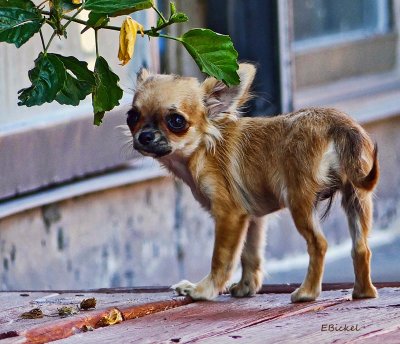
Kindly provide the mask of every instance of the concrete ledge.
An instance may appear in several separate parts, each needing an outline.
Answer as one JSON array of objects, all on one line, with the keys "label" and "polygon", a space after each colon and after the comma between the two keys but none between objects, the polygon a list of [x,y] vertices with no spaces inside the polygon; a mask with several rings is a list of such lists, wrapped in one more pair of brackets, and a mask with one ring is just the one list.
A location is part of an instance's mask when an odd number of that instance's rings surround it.
[{"label": "concrete ledge", "polygon": [[126,168],[121,170],[90,178],[80,181],[66,184],[42,191],[37,192],[33,194],[16,198],[6,201],[0,202],[0,219],[30,209],[78,196],[108,189],[163,177],[168,176],[167,172],[159,167],[156,163],[144,158],[142,163],[128,164]]},{"label": "concrete ledge", "polygon": [[[124,154],[123,147],[126,140],[121,130],[115,128],[124,124],[126,112],[130,105],[124,99],[124,104],[107,114],[107,119],[101,127],[94,127],[92,123],[93,114],[84,106],[59,116],[52,113],[21,123],[5,125],[0,128],[0,161],[2,162],[0,180],[0,199],[5,199],[24,194],[55,185],[68,182],[97,173],[101,173],[120,166],[126,163],[127,159],[137,157],[137,154]],[[51,114],[54,118],[50,121]]]}]

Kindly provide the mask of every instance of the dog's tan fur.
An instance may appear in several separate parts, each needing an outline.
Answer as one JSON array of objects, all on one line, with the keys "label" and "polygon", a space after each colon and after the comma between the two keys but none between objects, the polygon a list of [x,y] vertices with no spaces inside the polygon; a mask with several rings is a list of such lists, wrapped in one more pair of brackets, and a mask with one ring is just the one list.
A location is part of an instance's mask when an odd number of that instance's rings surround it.
[{"label": "dog's tan fur", "polygon": [[[179,293],[197,299],[211,299],[223,291],[235,268],[240,256],[243,269],[241,280],[230,288],[231,295],[238,297],[253,295],[261,288],[263,273],[263,216],[285,207],[289,208],[298,231],[306,240],[310,259],[307,274],[303,283],[292,295],[292,302],[315,300],[320,293],[327,242],[320,228],[316,208],[319,201],[332,197],[336,191],[341,191],[343,198],[342,204],[347,215],[353,244],[352,253],[355,273],[354,298],[377,297],[377,292],[370,279],[370,251],[366,242],[372,219],[372,191],[377,182],[379,171],[376,148],[366,132],[348,116],[334,109],[312,108],[270,118],[241,118],[238,111],[250,97],[249,89],[256,73],[252,64],[241,64],[239,70],[241,85],[229,88],[215,78],[208,78],[201,85],[196,79],[167,75],[151,75],[145,70],[139,73],[137,89],[132,105],[140,115],[137,124],[129,126],[135,141],[143,130],[150,125],[157,128],[157,135],[167,141],[171,151],[163,156],[139,149],[143,154],[155,157],[175,175],[189,185],[195,198],[211,213],[215,220],[215,243],[210,274],[197,284],[183,281],[172,287]],[[184,132],[178,134],[169,130],[165,118],[170,112],[176,112],[184,116],[188,124]]]}]

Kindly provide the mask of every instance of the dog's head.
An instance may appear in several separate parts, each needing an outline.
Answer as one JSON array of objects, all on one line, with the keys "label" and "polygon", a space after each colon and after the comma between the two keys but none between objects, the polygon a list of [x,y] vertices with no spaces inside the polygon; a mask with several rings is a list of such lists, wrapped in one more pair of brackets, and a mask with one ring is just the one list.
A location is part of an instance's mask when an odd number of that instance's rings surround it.
[{"label": "dog's head", "polygon": [[221,139],[220,126],[224,121],[237,119],[238,110],[250,97],[249,89],[254,78],[256,68],[250,64],[239,64],[240,85],[229,87],[212,77],[207,78],[203,83],[199,83],[197,79],[172,75],[153,75],[143,68],[137,75],[137,86],[132,106],[127,115],[127,124],[132,134],[134,148],[144,155],[159,158],[170,154],[179,153],[184,157],[190,156],[200,144],[204,144],[210,149],[214,148],[216,140]]}]

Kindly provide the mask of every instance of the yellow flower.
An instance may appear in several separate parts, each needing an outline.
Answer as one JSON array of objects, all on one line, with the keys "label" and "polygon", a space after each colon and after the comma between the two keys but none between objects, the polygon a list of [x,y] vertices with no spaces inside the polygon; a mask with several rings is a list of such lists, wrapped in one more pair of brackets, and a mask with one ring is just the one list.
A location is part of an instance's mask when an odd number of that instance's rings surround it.
[{"label": "yellow flower", "polygon": [[144,29],[142,25],[128,16],[123,23],[121,27],[119,39],[119,45],[118,58],[122,63],[120,64],[124,65],[128,63],[133,56],[134,52],[134,47],[136,39],[137,33],[139,30],[143,38],[144,33],[143,31]]},{"label": "yellow flower", "polygon": [[72,0],[72,3],[77,5],[78,4],[82,3],[81,2],[81,0]]}]

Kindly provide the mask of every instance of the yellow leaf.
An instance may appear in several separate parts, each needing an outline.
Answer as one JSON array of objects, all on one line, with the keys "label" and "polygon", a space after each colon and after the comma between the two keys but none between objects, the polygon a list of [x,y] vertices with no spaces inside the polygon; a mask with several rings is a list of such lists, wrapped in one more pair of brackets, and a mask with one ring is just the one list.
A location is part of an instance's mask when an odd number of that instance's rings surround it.
[{"label": "yellow leaf", "polygon": [[122,65],[126,64],[130,61],[133,56],[134,52],[134,47],[136,40],[138,30],[143,37],[144,33],[143,31],[144,29],[142,25],[130,17],[127,17],[122,24],[120,32],[119,41],[119,46],[118,57]]},{"label": "yellow leaf", "polygon": [[123,321],[123,316],[121,312],[117,309],[111,309],[107,314],[103,315],[101,319],[96,323],[96,328],[100,327],[104,327],[112,325],[117,324]]},{"label": "yellow leaf", "polygon": [[81,0],[72,0],[72,3],[75,4],[80,4],[81,2]]}]

